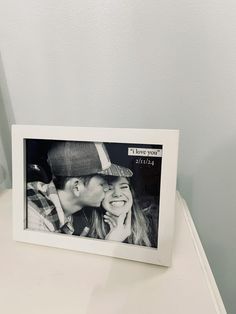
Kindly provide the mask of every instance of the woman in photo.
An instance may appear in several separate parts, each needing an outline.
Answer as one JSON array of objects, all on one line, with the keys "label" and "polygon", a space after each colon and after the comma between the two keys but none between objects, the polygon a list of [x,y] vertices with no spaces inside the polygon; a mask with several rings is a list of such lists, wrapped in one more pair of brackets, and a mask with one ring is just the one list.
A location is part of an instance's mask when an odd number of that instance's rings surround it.
[{"label": "woman in photo", "polygon": [[[134,195],[134,192],[130,185],[128,178],[124,177],[109,177],[108,180],[109,189],[106,193],[101,208],[94,208],[92,212],[90,229],[87,235],[88,237],[103,239],[122,242],[138,245],[156,247],[156,230],[157,228],[153,228],[154,224],[150,215],[150,208],[141,209]],[[157,227],[157,220],[156,222],[156,227]]]}]

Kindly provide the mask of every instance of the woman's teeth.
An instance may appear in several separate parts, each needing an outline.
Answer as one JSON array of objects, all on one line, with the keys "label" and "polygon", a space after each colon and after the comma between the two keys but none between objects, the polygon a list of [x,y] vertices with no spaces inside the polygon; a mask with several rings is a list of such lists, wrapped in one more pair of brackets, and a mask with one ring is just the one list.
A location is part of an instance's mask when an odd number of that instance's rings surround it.
[{"label": "woman's teeth", "polygon": [[112,201],[110,204],[114,207],[121,207],[125,205],[125,201]]}]

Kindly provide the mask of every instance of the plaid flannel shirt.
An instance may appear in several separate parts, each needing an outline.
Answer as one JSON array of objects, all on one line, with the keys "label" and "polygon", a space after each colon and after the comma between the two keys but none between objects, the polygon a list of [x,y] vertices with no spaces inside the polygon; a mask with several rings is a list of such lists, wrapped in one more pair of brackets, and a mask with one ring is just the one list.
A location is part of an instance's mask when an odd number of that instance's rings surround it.
[{"label": "plaid flannel shirt", "polygon": [[57,192],[56,187],[52,181],[48,184],[40,182],[31,182],[27,184],[27,226],[29,229],[41,231],[62,232],[62,233],[73,234],[74,230],[72,223],[72,217],[66,217],[62,208]]}]

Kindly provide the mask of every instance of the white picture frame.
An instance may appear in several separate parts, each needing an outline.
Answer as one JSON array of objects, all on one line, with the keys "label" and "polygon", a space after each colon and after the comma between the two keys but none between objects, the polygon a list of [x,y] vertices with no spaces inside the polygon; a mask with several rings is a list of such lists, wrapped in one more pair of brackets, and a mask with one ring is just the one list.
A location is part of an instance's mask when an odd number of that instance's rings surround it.
[{"label": "white picture frame", "polygon": [[[176,190],[177,164],[179,131],[175,130],[141,129],[111,128],[97,128],[46,126],[12,125],[13,186],[13,240],[41,245],[55,247],[59,248],[103,255],[159,265],[167,266],[171,266],[172,246],[174,231],[175,200]],[[36,140],[98,142],[107,143],[120,143],[126,145],[132,142],[133,146],[158,145],[162,147],[161,156],[161,172],[159,186],[158,215],[158,243],[157,248],[92,238],[52,232],[44,232],[35,230],[31,230],[26,227],[27,213],[26,184],[27,184],[26,163],[26,140]]]}]

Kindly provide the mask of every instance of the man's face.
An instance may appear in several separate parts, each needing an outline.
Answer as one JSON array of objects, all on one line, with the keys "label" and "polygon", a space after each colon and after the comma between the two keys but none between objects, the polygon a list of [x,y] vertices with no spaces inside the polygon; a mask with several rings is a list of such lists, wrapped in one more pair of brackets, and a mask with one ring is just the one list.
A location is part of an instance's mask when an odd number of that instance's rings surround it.
[{"label": "man's face", "polygon": [[80,192],[79,200],[81,205],[84,207],[87,206],[95,207],[99,207],[100,206],[103,199],[104,199],[105,193],[108,189],[108,185],[104,178],[98,175],[94,175],[90,180],[88,184],[84,185]]}]

